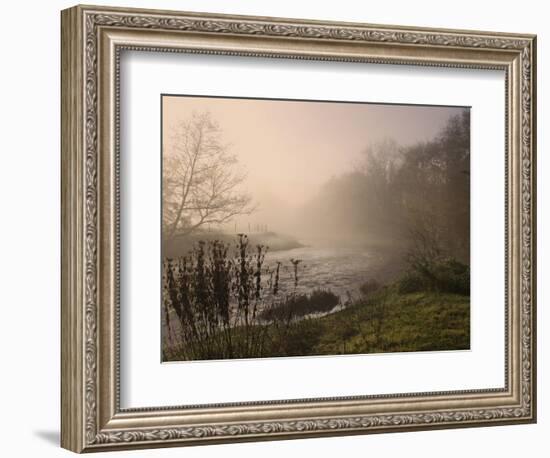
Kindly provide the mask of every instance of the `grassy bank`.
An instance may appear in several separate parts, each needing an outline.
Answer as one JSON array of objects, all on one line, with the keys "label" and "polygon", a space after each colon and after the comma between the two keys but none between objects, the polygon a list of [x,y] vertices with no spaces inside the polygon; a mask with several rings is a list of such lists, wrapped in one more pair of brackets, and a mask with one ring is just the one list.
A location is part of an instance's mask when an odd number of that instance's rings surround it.
[{"label": "grassy bank", "polygon": [[[334,354],[452,350],[468,349],[470,345],[469,325],[470,315],[469,297],[463,295],[428,291],[409,293],[400,293],[397,285],[392,285],[358,301],[345,309],[322,317],[310,317],[295,322],[288,326],[273,323],[262,326],[262,332],[266,334],[264,353],[268,357],[287,356],[308,356]],[[167,360],[186,360],[184,351],[176,350],[165,355]]]},{"label": "grassy bank", "polygon": [[408,256],[408,268],[391,283],[381,284],[372,277],[361,284],[359,297],[345,301],[328,289],[313,289],[306,293],[296,292],[301,278],[302,260],[291,258],[286,265],[281,262],[265,265],[266,246],[251,246],[247,235],[239,235],[233,247],[222,241],[200,241],[188,255],[174,260],[167,259],[163,266],[163,299],[164,303],[163,360],[200,360],[418,351],[456,350],[469,348],[470,292],[469,267],[453,258],[444,256],[426,256],[423,251]]},{"label": "grassy bank", "polygon": [[387,291],[381,292],[371,299],[362,301],[340,312],[321,318],[318,325],[320,332],[317,340],[311,340],[311,355],[333,353],[364,353],[448,350],[468,349],[470,344],[469,327],[469,297],[454,294],[431,292],[419,292],[407,294],[399,294],[393,287]]}]

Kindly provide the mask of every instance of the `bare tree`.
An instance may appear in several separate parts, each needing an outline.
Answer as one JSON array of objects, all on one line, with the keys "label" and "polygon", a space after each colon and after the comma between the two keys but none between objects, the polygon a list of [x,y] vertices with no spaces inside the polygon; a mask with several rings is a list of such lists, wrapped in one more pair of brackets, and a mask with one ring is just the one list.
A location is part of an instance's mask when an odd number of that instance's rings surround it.
[{"label": "bare tree", "polygon": [[249,214],[254,210],[250,196],[238,190],[246,177],[245,173],[239,169],[236,156],[229,153],[228,148],[221,140],[221,130],[218,124],[213,121],[209,112],[195,113],[187,120],[181,122],[171,133],[170,141],[164,144],[163,166],[163,236],[167,239],[188,235],[206,225],[218,225],[228,222],[236,215]]}]

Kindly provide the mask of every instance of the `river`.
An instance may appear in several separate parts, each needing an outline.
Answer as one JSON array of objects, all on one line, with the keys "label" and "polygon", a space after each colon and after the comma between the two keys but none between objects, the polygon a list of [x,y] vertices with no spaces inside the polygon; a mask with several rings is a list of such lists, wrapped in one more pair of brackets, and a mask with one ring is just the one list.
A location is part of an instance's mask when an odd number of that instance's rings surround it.
[{"label": "river", "polygon": [[371,279],[384,280],[380,275],[387,276],[381,269],[384,260],[381,254],[363,247],[334,245],[311,242],[303,242],[304,246],[298,248],[268,252],[263,266],[273,268],[277,262],[281,262],[280,282],[282,291],[294,291],[294,274],[291,259],[297,259],[301,261],[298,265],[298,293],[308,293],[315,289],[329,290],[340,297],[343,304],[350,298],[356,298],[359,294],[359,289],[362,284]]},{"label": "river", "polygon": [[[369,280],[378,280],[381,284],[392,280],[398,271],[399,262],[387,252],[368,248],[358,245],[336,245],[323,241],[309,241],[299,240],[304,246],[286,250],[268,251],[264,261],[263,268],[271,271],[276,267],[277,261],[281,263],[280,273],[279,290],[282,295],[294,292],[301,294],[309,294],[316,289],[329,290],[340,297],[340,305],[345,306],[360,296],[360,286]],[[165,343],[168,347],[178,344],[179,323],[174,311],[170,308],[169,312],[172,332],[163,332]],[[300,260],[298,267],[298,286],[294,290],[294,272],[291,259]],[[263,278],[264,287],[268,287]],[[162,326],[166,326],[165,317]],[[265,289],[263,294],[269,295]]]}]

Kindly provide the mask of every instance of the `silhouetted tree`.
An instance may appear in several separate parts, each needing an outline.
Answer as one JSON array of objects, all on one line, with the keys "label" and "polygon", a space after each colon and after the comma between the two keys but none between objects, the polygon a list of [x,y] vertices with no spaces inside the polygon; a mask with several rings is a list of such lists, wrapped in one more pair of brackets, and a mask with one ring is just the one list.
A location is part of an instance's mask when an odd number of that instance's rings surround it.
[{"label": "silhouetted tree", "polygon": [[228,152],[228,147],[221,142],[221,129],[208,112],[193,114],[190,119],[181,122],[173,131],[170,140],[163,145],[163,234],[166,241],[182,235],[188,235],[205,225],[214,225],[226,223],[236,215],[252,213],[253,209],[250,196],[238,189],[247,175],[239,169],[236,157]]},{"label": "silhouetted tree", "polygon": [[328,234],[349,234],[376,243],[384,243],[394,245],[425,246],[432,243],[434,250],[457,258],[469,264],[470,226],[470,110],[463,110],[460,115],[451,117],[440,133],[431,140],[404,147],[388,141],[367,148],[355,170],[333,178],[327,182],[316,199],[309,203],[306,213],[314,230],[324,231]]}]

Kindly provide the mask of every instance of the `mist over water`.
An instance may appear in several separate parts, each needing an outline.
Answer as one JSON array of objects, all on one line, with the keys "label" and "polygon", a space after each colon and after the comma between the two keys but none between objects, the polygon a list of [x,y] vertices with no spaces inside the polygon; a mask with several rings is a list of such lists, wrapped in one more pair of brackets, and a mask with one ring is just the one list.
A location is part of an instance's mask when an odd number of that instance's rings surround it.
[{"label": "mist over water", "polygon": [[[469,110],[465,108],[255,100],[190,97],[165,97],[163,104],[165,123],[163,127],[165,167],[163,174],[164,249],[168,256],[182,255],[198,240],[219,238],[231,245],[239,234],[249,234],[252,244],[269,245],[267,261],[284,261],[293,257],[304,261],[302,288],[321,287],[333,289],[340,295],[355,294],[360,283],[369,276],[369,266],[385,261],[381,251],[385,251],[387,260],[396,264],[394,253],[407,251],[413,233],[426,233],[452,255],[464,262],[469,262]],[[185,195],[189,202],[180,205],[185,187],[178,184],[187,177],[188,170],[215,170],[210,175],[199,175]],[[196,168],[191,158],[201,145],[205,149]]]},{"label": "mist over water", "polygon": [[[162,191],[163,275],[163,359],[178,360],[327,354],[439,348],[467,348],[469,336],[470,112],[464,108],[184,97],[165,97],[163,104],[163,187]],[[447,302],[441,302],[441,294],[448,294]]]}]

